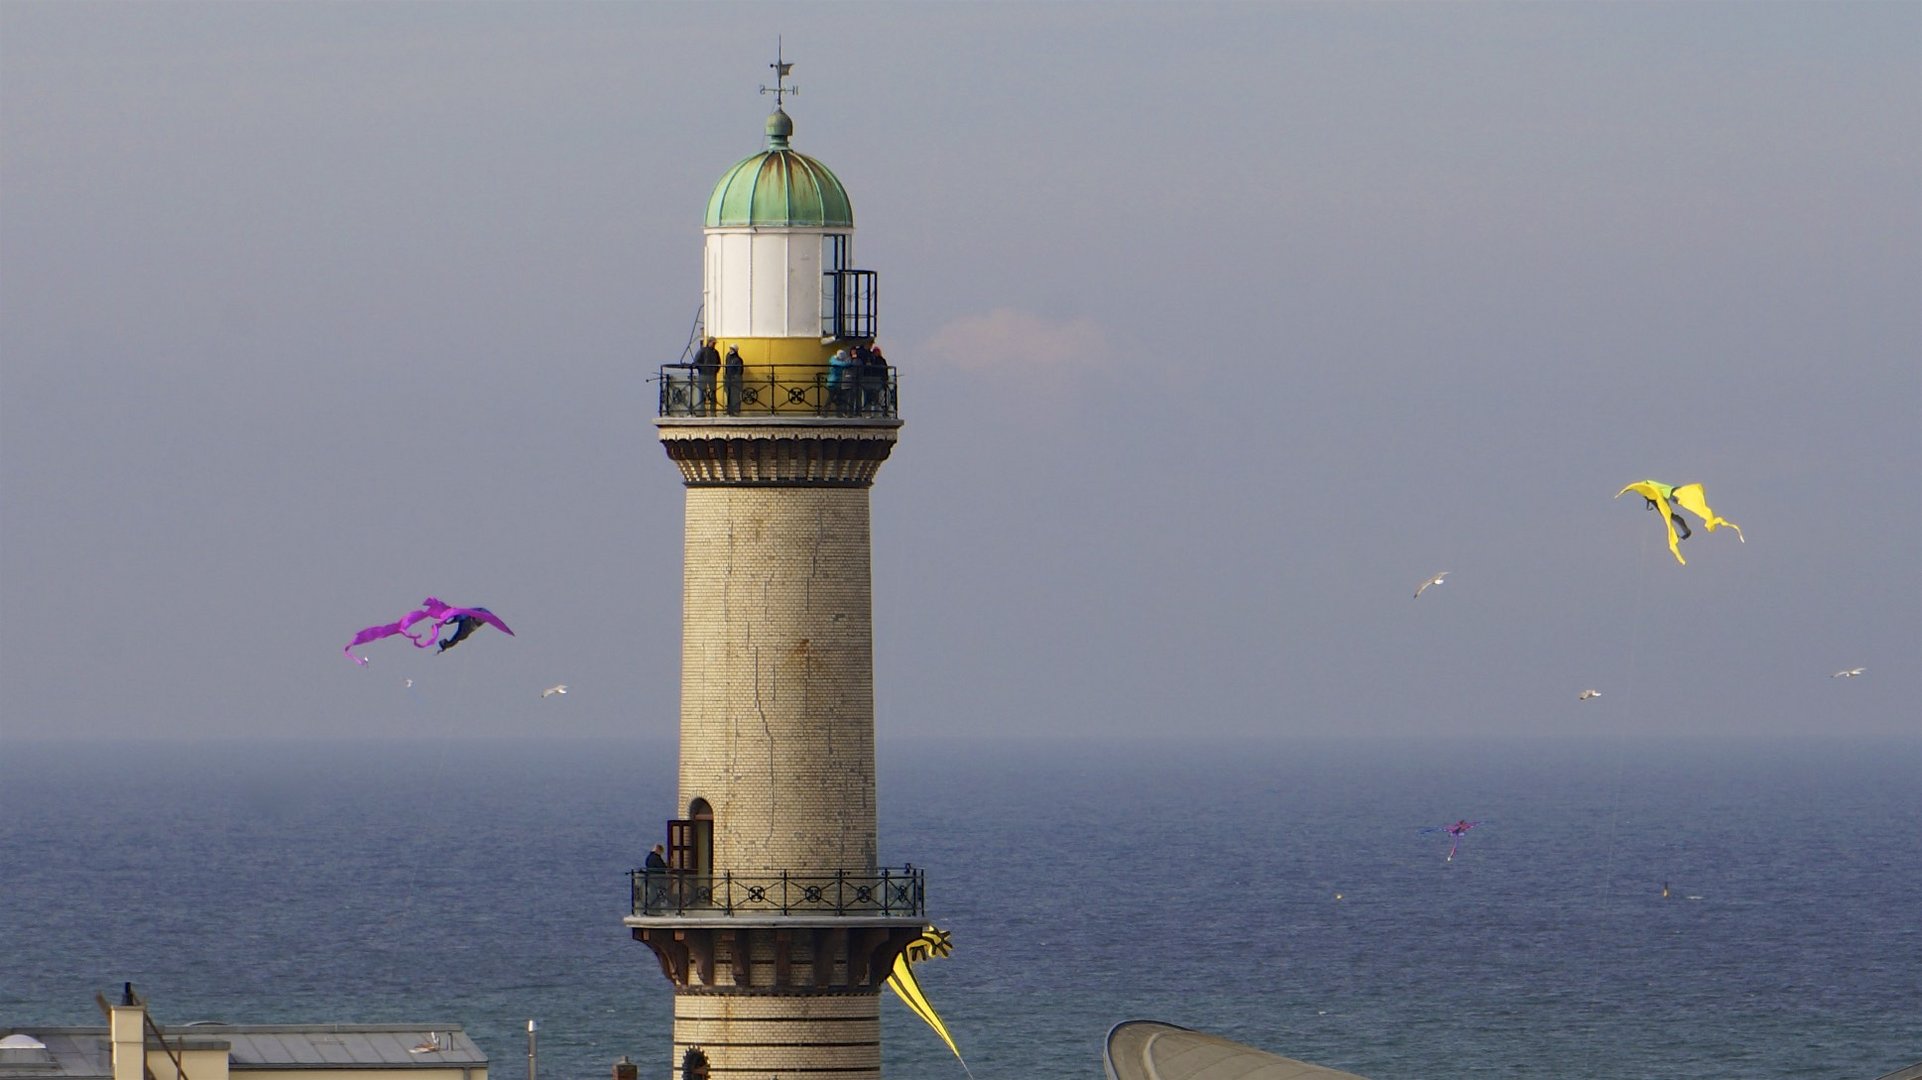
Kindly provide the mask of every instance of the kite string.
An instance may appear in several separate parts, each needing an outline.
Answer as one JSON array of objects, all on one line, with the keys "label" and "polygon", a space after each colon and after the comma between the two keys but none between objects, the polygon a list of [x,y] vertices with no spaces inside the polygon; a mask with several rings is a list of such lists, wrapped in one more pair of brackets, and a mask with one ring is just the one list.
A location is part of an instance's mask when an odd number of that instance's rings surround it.
[{"label": "kite string", "polygon": [[[424,812],[425,806],[443,806],[447,804],[439,795],[440,787],[448,773],[454,748],[446,732],[439,730],[439,721],[446,715],[444,710],[431,710],[430,717],[436,722],[429,726],[428,737],[436,744],[425,789],[431,795],[424,807],[416,807],[416,812]],[[455,701],[454,716],[468,716],[467,706],[472,690],[466,664],[460,664],[458,674],[454,676],[451,696]],[[399,909],[391,921],[404,927],[416,900],[420,887],[421,875],[413,874],[408,877],[406,890]],[[414,823],[416,836],[430,836],[437,825],[417,817]],[[416,865],[433,862],[436,852],[419,852],[412,860]],[[438,698],[439,681],[430,678],[424,681],[433,689],[429,691],[429,701]],[[430,640],[438,641],[440,625],[437,621]],[[438,657],[440,652],[434,651],[426,655]]]},{"label": "kite string", "polygon": [[[1649,589],[1649,532],[1641,531],[1641,568],[1636,576],[1636,614],[1634,618],[1634,630],[1628,634],[1628,664],[1624,670],[1624,697],[1629,708],[1635,706],[1641,696],[1641,637],[1647,626],[1647,593]],[[1614,748],[1614,778],[1609,787],[1609,843],[1601,871],[1601,908],[1612,907],[1614,899],[1614,851],[1622,817],[1622,777],[1626,771],[1626,751],[1617,739]]]},{"label": "kite string", "polygon": [[[1648,580],[1653,570],[1650,564],[1651,534],[1644,529],[1638,557],[1639,569],[1633,609],[1633,626],[1629,637],[1623,684],[1623,702],[1630,708],[1636,707],[1640,697],[1639,666],[1642,638],[1647,630],[1647,602]],[[1611,781],[1602,874],[1595,914],[1604,919],[1614,910],[1615,893],[1613,888],[1616,852],[1619,845],[1619,823],[1625,772],[1625,747],[1617,737],[1613,757],[1613,776]],[[1599,1007],[1602,988],[1597,973],[1591,972],[1588,979],[1592,1003]],[[1590,1031],[1595,1052],[1602,1052],[1603,1031],[1598,1025]]]},{"label": "kite string", "polygon": [[[1633,629],[1628,642],[1628,655],[1625,667],[1625,696],[1628,706],[1633,707],[1639,703],[1639,658],[1642,637],[1646,630],[1647,607],[1646,598],[1650,573],[1650,533],[1643,530],[1639,559],[1642,571],[1637,574],[1637,586],[1634,604]],[[1625,767],[1625,752],[1618,738],[1614,756],[1614,774],[1611,784],[1611,801],[1601,900],[1606,903],[1613,898],[1614,861]]]}]

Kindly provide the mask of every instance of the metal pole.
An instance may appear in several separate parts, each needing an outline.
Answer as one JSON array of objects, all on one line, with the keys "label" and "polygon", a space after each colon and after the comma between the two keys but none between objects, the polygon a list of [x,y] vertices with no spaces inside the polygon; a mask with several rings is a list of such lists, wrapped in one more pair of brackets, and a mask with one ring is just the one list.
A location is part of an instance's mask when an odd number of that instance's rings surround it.
[{"label": "metal pole", "polygon": [[527,1044],[528,1080],[536,1080],[537,1075],[536,1064],[536,1034],[537,1026],[535,1020],[529,1019],[527,1023]]}]

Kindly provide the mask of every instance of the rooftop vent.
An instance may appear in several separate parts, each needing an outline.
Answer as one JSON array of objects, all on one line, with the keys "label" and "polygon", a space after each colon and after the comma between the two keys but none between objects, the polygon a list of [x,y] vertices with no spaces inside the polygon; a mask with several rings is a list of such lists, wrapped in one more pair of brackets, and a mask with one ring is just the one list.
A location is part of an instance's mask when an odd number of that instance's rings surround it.
[{"label": "rooftop vent", "polygon": [[0,1037],[0,1074],[19,1071],[43,1073],[52,1065],[52,1057],[45,1044],[34,1036],[22,1032]]}]

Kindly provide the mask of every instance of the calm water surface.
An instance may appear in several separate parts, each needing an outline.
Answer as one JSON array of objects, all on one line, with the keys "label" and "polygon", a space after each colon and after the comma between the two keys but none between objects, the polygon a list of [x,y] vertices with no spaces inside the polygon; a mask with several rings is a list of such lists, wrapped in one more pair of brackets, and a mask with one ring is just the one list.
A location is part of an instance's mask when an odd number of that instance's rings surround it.
[{"label": "calm water surface", "polygon": [[[955,936],[955,955],[918,970],[980,1080],[1099,1078],[1101,1037],[1119,1020],[1147,1017],[1192,1026],[1375,1079],[1760,1076],[1867,1080],[1922,1058],[1922,744],[1274,743],[1207,746],[883,742],[881,795],[883,859],[927,868],[930,915]],[[504,1078],[525,1069],[525,1020],[540,1020],[543,1077],[591,1080],[626,1053],[656,1078],[668,1071],[671,998],[652,955],[624,931],[625,877],[673,809],[672,743],[240,744],[107,748],[0,742],[0,1025],[98,1024],[91,995],[133,980],[163,1021],[461,1023]],[[891,998],[883,1003],[888,1075],[961,1078],[946,1048]],[[1416,832],[1461,817],[1485,820],[1446,862],[1446,839]]]}]

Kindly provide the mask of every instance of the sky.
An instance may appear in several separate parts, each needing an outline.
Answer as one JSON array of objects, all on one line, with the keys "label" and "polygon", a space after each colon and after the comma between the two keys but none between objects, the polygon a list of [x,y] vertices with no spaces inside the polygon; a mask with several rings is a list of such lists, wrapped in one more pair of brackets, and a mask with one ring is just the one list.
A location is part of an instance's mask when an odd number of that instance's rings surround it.
[{"label": "sky", "polygon": [[[677,727],[682,489],[652,426],[657,366],[679,359],[700,303],[701,220],[713,182],[762,143],[776,41],[792,63],[794,146],[832,167],[854,201],[856,263],[879,273],[879,338],[900,371],[901,440],[871,492],[878,737],[1915,737],[1922,648],[1922,10],[1915,4],[1109,4],[3,3],[0,30],[0,741],[273,738],[670,738]],[[493,609],[515,628],[439,657],[389,642],[357,669],[339,647],[429,595]],[[1746,537],[1697,531],[1680,567],[1627,482],[1697,483]]]}]

